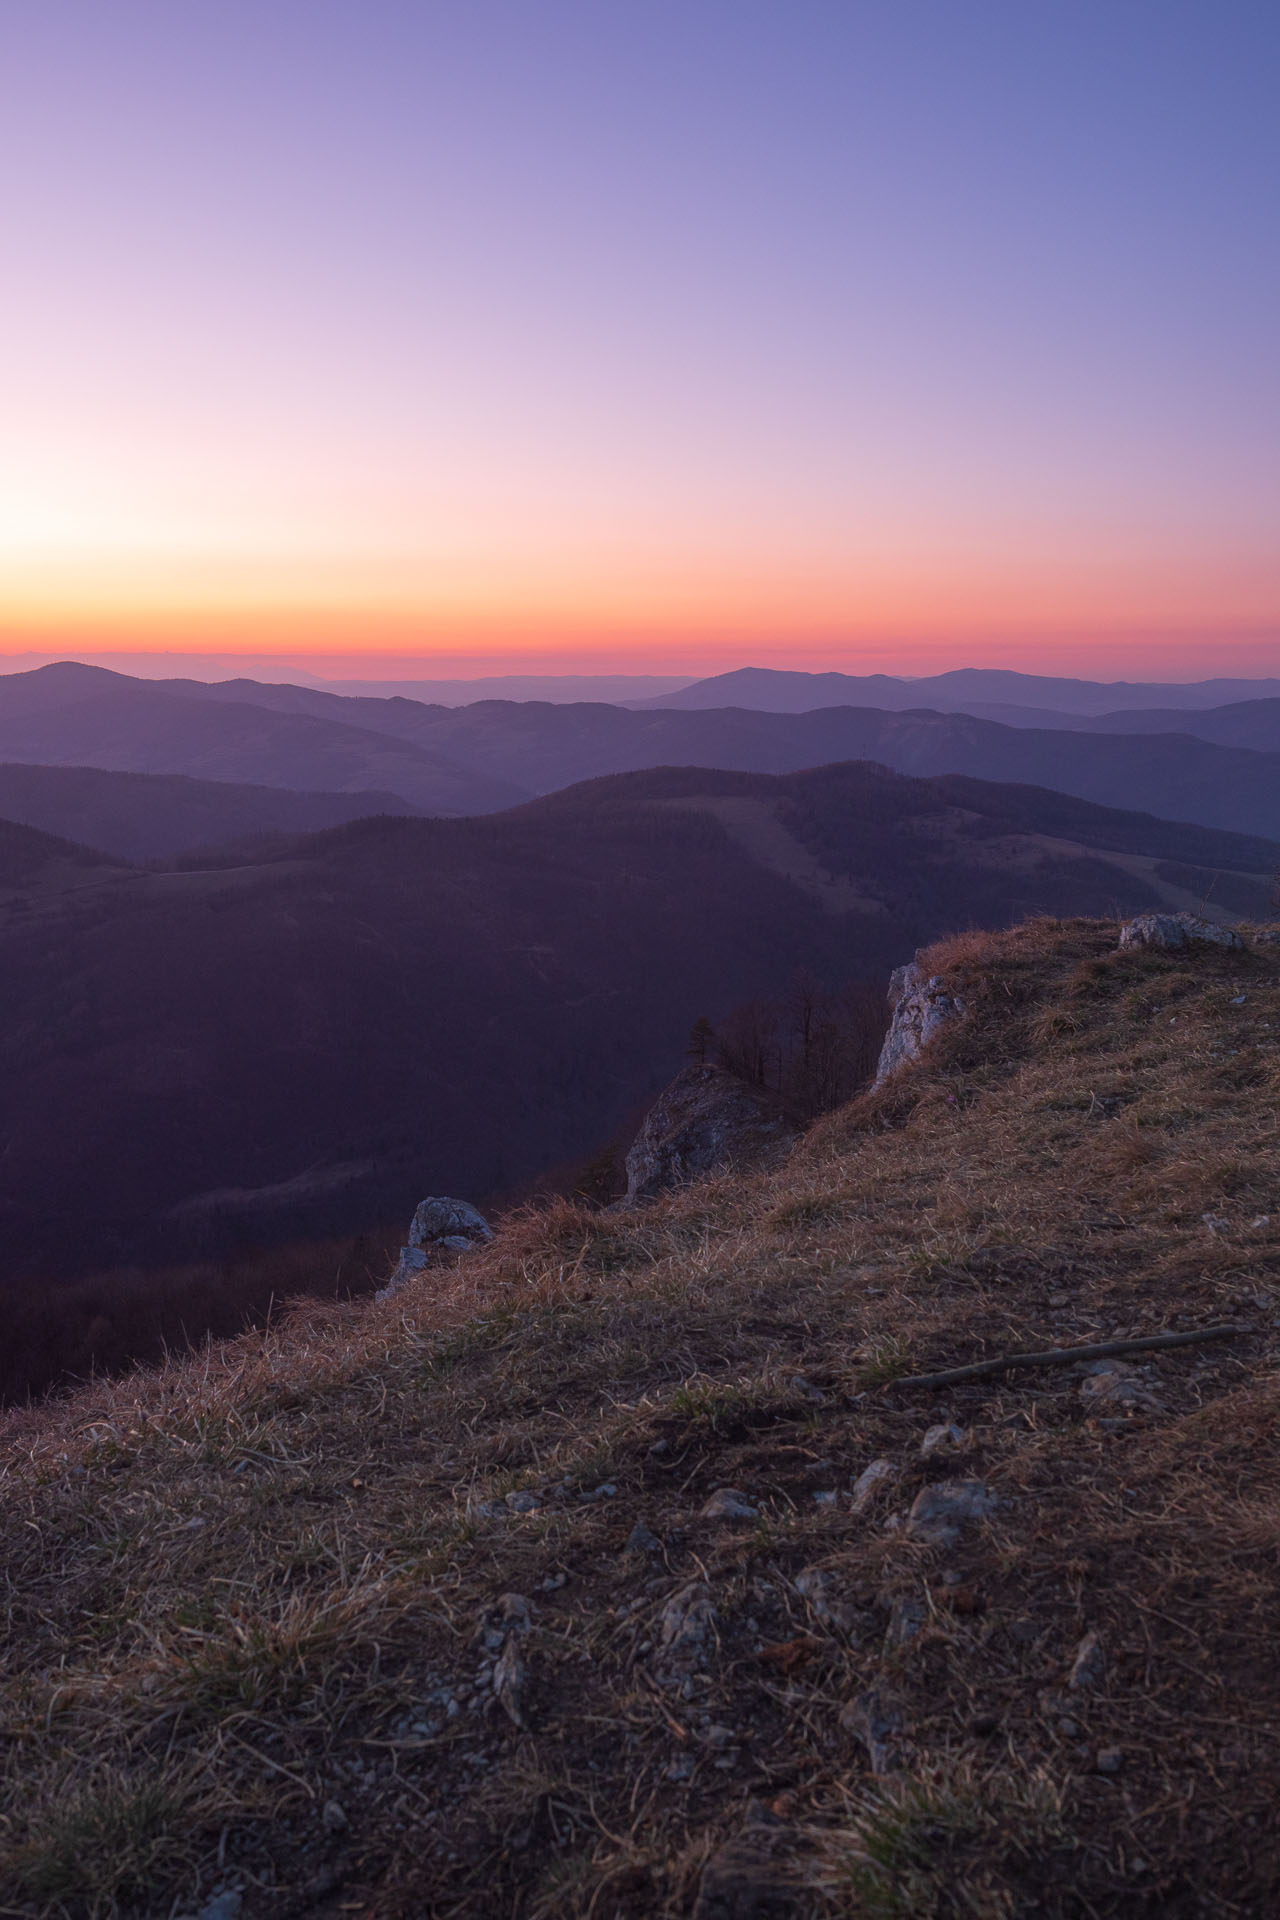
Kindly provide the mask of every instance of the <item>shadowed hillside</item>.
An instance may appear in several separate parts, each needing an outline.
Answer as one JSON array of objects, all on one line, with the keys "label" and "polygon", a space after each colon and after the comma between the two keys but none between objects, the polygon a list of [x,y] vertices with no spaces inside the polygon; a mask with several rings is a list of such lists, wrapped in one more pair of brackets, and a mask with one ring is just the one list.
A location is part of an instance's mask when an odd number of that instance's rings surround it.
[{"label": "shadowed hillside", "polygon": [[[948,940],[923,959],[967,1009],[919,1065],[820,1124],[775,1174],[716,1179],[622,1215],[566,1205],[507,1223],[493,1244],[382,1307],[316,1309],[193,1361],[3,1418],[0,1534],[10,1594],[0,1698],[6,1728],[0,1900],[31,1920],[235,1912],[531,1920],[842,1920],[849,1915],[1134,1920],[1273,1913],[1280,1881],[1273,1802],[1280,1682],[1275,1652],[1276,1520],[1280,1489],[1277,948],[1117,951],[1117,923],[1076,919]],[[922,1378],[987,1361],[989,1371],[938,1386]]]},{"label": "shadowed hillside", "polygon": [[1032,790],[913,780],[854,764],[781,778],[672,769],[592,783],[504,815],[469,821],[373,819],[234,856],[204,870],[138,873],[96,867],[75,891],[29,884],[0,916],[0,989],[8,1015],[0,1041],[0,1218],[4,1276],[52,1280],[142,1261],[170,1264],[272,1242],[348,1235],[407,1216],[424,1191],[459,1192],[481,1201],[597,1150],[680,1063],[691,1022],[784,988],[801,967],[830,989],[883,980],[904,951],[944,931],[1043,911],[1102,912],[1214,902],[1236,914],[1264,910],[1280,850],[1264,843],[1114,813]]}]

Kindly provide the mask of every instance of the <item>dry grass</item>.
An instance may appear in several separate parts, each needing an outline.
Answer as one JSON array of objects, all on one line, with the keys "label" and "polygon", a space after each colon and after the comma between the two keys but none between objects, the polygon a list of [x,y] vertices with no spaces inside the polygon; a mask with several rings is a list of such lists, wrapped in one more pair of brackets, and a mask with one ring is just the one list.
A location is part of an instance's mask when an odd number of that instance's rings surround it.
[{"label": "dry grass", "polygon": [[[965,936],[926,957],[975,1008],[928,1064],[821,1123],[776,1175],[714,1181],[632,1215],[562,1203],[511,1222],[492,1248],[384,1307],[315,1309],[186,1361],[3,1417],[0,1911],[24,1916],[194,1915],[218,1888],[240,1891],[244,1915],[509,1916],[514,1920],[690,1914],[744,1848],[748,1875],[797,1916],[1255,1916],[1277,1909],[1280,1863],[1270,1798],[1280,1706],[1276,1592],[1280,1531],[1280,1122],[1280,993],[1273,954],[1116,955],[1113,926],[1042,922],[999,936]],[[1257,1330],[1239,1343],[1152,1355],[1137,1411],[1090,1407],[1069,1368],[974,1383],[943,1398],[895,1390],[897,1377],[1019,1346],[1039,1347],[1232,1317]],[[947,1548],[915,1543],[899,1523],[920,1487],[948,1476],[984,1480],[1002,1504]],[[692,1583],[715,1607],[696,1660],[664,1666],[662,1610]],[[871,1772],[864,1722],[869,1695],[891,1715],[887,1773]],[[1085,1632],[1102,1635],[1106,1670],[1087,1692],[1066,1683]],[[494,1693],[493,1662],[508,1643],[524,1668],[518,1717]],[[850,1510],[848,1487],[875,1457],[898,1470],[863,1514]],[[757,1515],[736,1525],[699,1519],[710,1491],[739,1488]],[[922,1433],[947,1416],[969,1432],[960,1454],[920,1455]],[[627,1545],[639,1523],[659,1544]]]}]

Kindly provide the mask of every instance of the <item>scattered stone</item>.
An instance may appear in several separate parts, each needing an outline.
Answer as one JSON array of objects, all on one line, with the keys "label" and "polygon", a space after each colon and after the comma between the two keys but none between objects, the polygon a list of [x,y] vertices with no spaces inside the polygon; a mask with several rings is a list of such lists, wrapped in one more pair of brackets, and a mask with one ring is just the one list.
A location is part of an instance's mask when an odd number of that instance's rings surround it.
[{"label": "scattered stone", "polygon": [[959,1536],[962,1526],[987,1518],[997,1510],[1000,1502],[985,1484],[977,1481],[938,1482],[921,1490],[912,1505],[905,1529],[912,1538],[930,1545],[952,1544]]},{"label": "scattered stone", "polygon": [[1208,944],[1234,949],[1241,949],[1244,943],[1238,933],[1189,912],[1174,914],[1148,914],[1139,916],[1120,927],[1119,949],[1146,948],[1178,949],[1193,944]]},{"label": "scattered stone", "polygon": [[1122,1769],[1124,1762],[1124,1756],[1120,1749],[1112,1747],[1099,1750],[1096,1757],[1096,1767],[1098,1772],[1105,1774],[1116,1774]]},{"label": "scattered stone", "polygon": [[516,1729],[524,1729],[527,1724],[524,1714],[522,1696],[525,1680],[525,1671],[519,1648],[518,1631],[514,1630],[508,1635],[501,1654],[493,1669],[492,1686],[494,1695]]},{"label": "scattered stone", "polygon": [[1100,1411],[1121,1407],[1135,1411],[1159,1412],[1163,1410],[1159,1400],[1134,1369],[1115,1359],[1105,1359],[1092,1364],[1081,1382],[1079,1393],[1088,1408]]},{"label": "scattered stone", "polygon": [[859,1740],[866,1749],[872,1773],[880,1777],[894,1770],[896,1763],[895,1743],[903,1725],[901,1709],[891,1697],[882,1690],[874,1688],[852,1700],[842,1710],[839,1718],[842,1729]]},{"label": "scattered stone", "polygon": [[581,1503],[596,1503],[616,1497],[618,1489],[615,1483],[605,1483],[589,1491],[585,1491],[578,1496]]},{"label": "scattered stone", "polygon": [[349,1823],[343,1807],[335,1800],[327,1800],[322,1811],[322,1825],[327,1833],[336,1834],[344,1830]]},{"label": "scattered stone", "polygon": [[239,1889],[223,1889],[213,1895],[199,1911],[196,1920],[238,1920],[243,1904],[243,1895]]},{"label": "scattered stone", "polygon": [[518,1631],[527,1632],[531,1625],[532,1610],[530,1602],[527,1597],[517,1592],[506,1592],[499,1598],[496,1610],[500,1618]]},{"label": "scattered stone", "polygon": [[468,1202],[454,1198],[431,1196],[419,1203],[410,1226],[407,1245],[401,1248],[398,1263],[386,1286],[374,1296],[379,1302],[395,1298],[419,1274],[444,1255],[469,1251],[493,1239],[492,1229],[482,1214]]},{"label": "scattered stone", "polygon": [[722,1749],[738,1744],[738,1736],[733,1729],[722,1724],[713,1724],[705,1729],[701,1736],[704,1743],[709,1746]]},{"label": "scattered stone", "polygon": [[943,1029],[965,1016],[968,1007],[963,999],[948,992],[942,976],[926,977],[916,961],[892,972],[888,998],[893,1011],[890,1027],[881,1051],[874,1086],[878,1087],[899,1070],[917,1060],[928,1046]]},{"label": "scattered stone", "polygon": [[973,1716],[970,1722],[970,1730],[975,1734],[981,1737],[988,1737],[998,1730],[1000,1723],[997,1715],[989,1712],[979,1712]]},{"label": "scattered stone", "polygon": [[1058,1721],[1058,1730],[1064,1738],[1073,1740],[1079,1737],[1080,1729],[1078,1723],[1068,1716],[1063,1716]]},{"label": "scattered stone", "polygon": [[813,1493],[813,1498],[816,1504],[829,1508],[837,1508],[839,1496],[836,1490],[818,1490]]},{"label": "scattered stone", "polygon": [[872,1462],[859,1476],[853,1485],[851,1499],[851,1510],[854,1515],[860,1515],[868,1511],[879,1495],[897,1476],[898,1469],[894,1463],[886,1459],[879,1459]]},{"label": "scattered stone", "polygon": [[626,1551],[647,1554],[662,1552],[662,1541],[643,1522],[636,1522],[626,1543]]},{"label": "scattered stone", "polygon": [[681,1071],[649,1110],[625,1159],[628,1182],[626,1205],[633,1205],[724,1168],[779,1164],[804,1129],[775,1093],[748,1083],[716,1065],[692,1064]]},{"label": "scattered stone", "polygon": [[925,1623],[925,1610],[920,1600],[912,1595],[894,1596],[890,1604],[890,1616],[884,1639],[885,1652],[891,1652],[902,1648],[919,1635]]},{"label": "scattered stone", "polygon": [[969,1439],[968,1431],[948,1421],[931,1426],[922,1438],[920,1449],[921,1455],[927,1457],[936,1453],[954,1452],[963,1447]]},{"label": "scattered stone", "polygon": [[827,1397],[825,1393],[801,1375],[796,1375],[791,1380],[790,1384],[793,1390],[809,1401],[814,1404],[825,1404]]},{"label": "scattered stone", "polygon": [[1105,1671],[1106,1662],[1105,1651],[1099,1633],[1091,1630],[1079,1643],[1073,1661],[1068,1682],[1069,1687],[1075,1690],[1092,1689],[1099,1684]]},{"label": "scattered stone", "polygon": [[821,1623],[849,1637],[854,1637],[858,1623],[858,1608],[837,1595],[835,1578],[827,1569],[811,1568],[802,1571],[795,1578],[794,1585],[797,1592],[807,1603],[816,1619]]},{"label": "scattered stone", "polygon": [[744,1521],[758,1519],[759,1511],[740,1490],[725,1487],[714,1491],[701,1509],[700,1517],[709,1520]]},{"label": "scattered stone", "polygon": [[539,1511],[543,1503],[537,1496],[527,1491],[512,1491],[505,1496],[505,1505],[512,1512],[518,1514],[526,1514]]},{"label": "scattered stone", "polygon": [[704,1666],[715,1632],[717,1616],[709,1585],[702,1581],[694,1581],[673,1595],[664,1608],[659,1623],[659,1662],[664,1677],[677,1677]]}]

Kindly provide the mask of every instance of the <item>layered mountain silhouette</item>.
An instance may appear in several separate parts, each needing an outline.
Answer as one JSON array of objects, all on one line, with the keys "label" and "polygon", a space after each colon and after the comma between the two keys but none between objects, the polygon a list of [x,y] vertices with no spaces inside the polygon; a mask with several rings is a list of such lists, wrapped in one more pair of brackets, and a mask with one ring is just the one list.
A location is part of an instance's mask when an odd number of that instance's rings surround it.
[{"label": "layered mountain silhouette", "polygon": [[1231,702],[1280,696],[1280,679],[1214,679],[1193,683],[1109,683],[1031,674],[1011,670],[965,668],[913,679],[881,674],[866,675],[748,667],[726,672],[644,700],[644,705],[692,709],[743,706],[767,711],[801,713],[822,706],[869,705],[890,710],[920,707],[1000,716],[1003,710],[1029,708],[1046,714],[1101,715],[1128,709],[1196,710]]},{"label": "layered mountain silhouette", "polygon": [[0,815],[5,821],[35,826],[129,861],[164,859],[264,834],[295,834],[318,830],[373,813],[415,814],[421,811],[397,794],[366,790],[350,793],[316,793],[173,775],[108,772],[93,768],[0,763]]},{"label": "layered mountain silhouette", "polygon": [[880,979],[921,941],[953,928],[1000,925],[1033,913],[1126,913],[1161,906],[1264,912],[1280,846],[1100,808],[1050,792],[953,777],[920,781],[856,763],[779,777],[673,768],[597,780],[503,814],[464,820],[374,818],[292,839],[197,870],[141,871],[12,824],[0,840],[0,1137],[0,1259],[4,1276],[60,1278],[129,1261],[148,1263],[403,1220],[425,1191],[458,1192],[480,1201],[602,1144],[680,1063],[691,1022],[784,987],[799,967],[831,986]]},{"label": "layered mountain silhouette", "polygon": [[[1130,714],[1053,716],[1051,726],[1010,725],[962,712],[840,705],[796,713],[737,707],[631,709],[607,704],[491,701],[446,708],[399,697],[345,696],[315,688],[252,682],[142,681],[69,663],[0,678],[0,761],[164,774],[322,794],[360,795],[363,812],[402,808],[443,816],[487,813],[595,776],[675,764],[778,773],[861,757],[916,775],[954,774],[1043,785],[1108,806],[1141,810],[1227,830],[1280,837],[1280,699],[1262,699],[1199,709],[1141,707]],[[52,805],[46,813],[30,795],[22,817],[37,826],[68,832],[68,814]],[[127,846],[173,850],[171,821],[160,844],[136,837]],[[255,830],[254,806],[244,801],[245,831]],[[200,826],[188,846],[208,841]]]}]

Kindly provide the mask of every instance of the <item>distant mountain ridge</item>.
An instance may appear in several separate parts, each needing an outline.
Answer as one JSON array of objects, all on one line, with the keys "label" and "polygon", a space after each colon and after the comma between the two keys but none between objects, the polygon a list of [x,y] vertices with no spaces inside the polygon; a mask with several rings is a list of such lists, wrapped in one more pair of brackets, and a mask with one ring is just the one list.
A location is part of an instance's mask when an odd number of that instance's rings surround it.
[{"label": "distant mountain ridge", "polygon": [[0,763],[0,819],[41,829],[129,861],[165,859],[265,834],[299,835],[375,814],[413,815],[420,811],[397,794],[366,790],[347,795],[197,779],[191,776],[113,772],[93,768]]},{"label": "distant mountain ridge", "polygon": [[[0,761],[172,776],[355,798],[355,811],[405,810],[444,817],[492,813],[585,779],[673,764],[781,774],[850,759],[870,759],[915,775],[964,774],[981,779],[1034,783],[1108,806],[1139,810],[1227,830],[1280,838],[1280,699],[1237,702],[1209,709],[1142,709],[1094,716],[1039,714],[1048,724],[1033,727],[922,707],[825,706],[777,714],[743,706],[704,708],[487,700],[460,707],[433,706],[401,697],[348,696],[280,683],[139,682],[105,670],[67,664],[0,678]],[[29,793],[24,820],[66,832],[66,814],[40,811]],[[1023,722],[1035,713],[1005,708]],[[351,814],[335,801],[334,818]]]},{"label": "distant mountain ridge", "polygon": [[869,705],[890,710],[927,707],[942,711],[972,711],[995,703],[1086,715],[1112,713],[1127,708],[1166,708],[1186,711],[1240,700],[1280,697],[1280,678],[1259,679],[1221,678],[1192,683],[1108,683],[1030,674],[1008,669],[963,668],[918,678],[745,667],[697,681],[681,689],[632,704],[687,709],[739,706],[774,712],[803,712],[826,706]]}]

